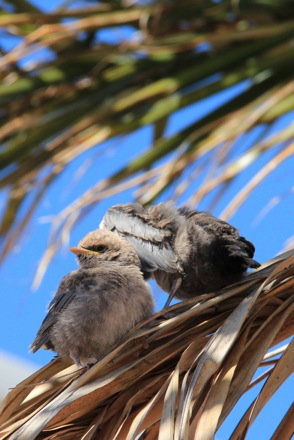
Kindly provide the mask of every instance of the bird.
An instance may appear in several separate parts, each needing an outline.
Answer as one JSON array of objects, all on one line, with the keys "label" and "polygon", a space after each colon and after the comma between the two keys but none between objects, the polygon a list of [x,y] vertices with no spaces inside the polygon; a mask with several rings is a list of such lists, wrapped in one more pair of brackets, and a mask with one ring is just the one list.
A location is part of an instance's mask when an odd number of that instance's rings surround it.
[{"label": "bird", "polygon": [[139,256],[145,279],[153,278],[162,289],[170,294],[164,308],[167,308],[174,297],[178,299],[190,299],[198,295],[217,291],[241,280],[248,268],[257,268],[261,265],[253,259],[255,248],[253,244],[240,234],[236,228],[206,212],[198,211],[188,207],[177,207],[171,200],[145,208],[138,203],[117,204],[107,210],[99,226],[103,230],[109,230],[128,240]]},{"label": "bird", "polygon": [[124,239],[109,231],[97,229],[89,233],[79,242],[78,247],[69,248],[77,257],[80,268],[71,272],[63,277],[55,295],[49,305],[48,312],[40,327],[35,338],[30,347],[33,353],[42,348],[53,350],[61,357],[70,357],[79,369],[93,365],[107,352],[132,328],[141,321],[152,316],[154,309],[154,302],[148,283],[144,280],[138,255],[132,246]]}]

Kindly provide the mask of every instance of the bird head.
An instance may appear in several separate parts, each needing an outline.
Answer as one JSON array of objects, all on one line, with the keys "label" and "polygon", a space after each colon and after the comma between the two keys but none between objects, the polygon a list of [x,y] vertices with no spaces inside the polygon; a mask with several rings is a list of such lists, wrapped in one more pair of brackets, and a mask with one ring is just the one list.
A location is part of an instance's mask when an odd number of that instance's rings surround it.
[{"label": "bird head", "polygon": [[78,258],[79,265],[84,268],[90,268],[97,267],[101,261],[113,261],[125,265],[129,265],[131,264],[140,267],[140,260],[135,250],[128,242],[128,241],[109,231],[103,230],[95,230],[86,235],[79,243],[77,247],[70,248],[69,250],[75,254]]}]

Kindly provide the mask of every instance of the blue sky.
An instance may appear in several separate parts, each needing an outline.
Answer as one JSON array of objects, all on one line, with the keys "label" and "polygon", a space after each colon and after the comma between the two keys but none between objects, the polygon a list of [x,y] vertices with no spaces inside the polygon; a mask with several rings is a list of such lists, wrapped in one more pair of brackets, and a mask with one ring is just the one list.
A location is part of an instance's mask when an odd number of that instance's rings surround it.
[{"label": "blue sky", "polygon": [[[101,147],[97,148],[96,161],[92,162],[93,155],[88,152],[76,159],[54,183],[42,201],[32,221],[20,243],[1,268],[2,287],[0,296],[1,318],[0,323],[1,349],[41,366],[53,358],[53,353],[41,350],[33,355],[27,351],[34,337],[45,314],[46,307],[55,291],[62,276],[77,267],[74,256],[65,248],[61,249],[48,269],[41,285],[34,293],[31,288],[37,266],[48,242],[50,224],[43,221],[46,217],[55,215],[88,188],[99,180],[111,174],[129,160],[151,144],[152,136],[152,127],[146,127],[125,138],[109,142],[101,154]],[[282,250],[288,238],[293,235],[294,214],[293,191],[294,158],[292,157],[270,175],[250,196],[230,221],[235,226],[256,245],[256,259],[261,262],[265,262]],[[294,379],[279,391],[278,399],[271,403],[264,417],[260,417],[248,436],[248,440],[268,438],[286,410],[294,390]],[[169,122],[166,133],[171,134],[195,118],[195,113],[199,118],[221,102],[246,87],[246,82],[224,94],[203,101],[179,112]],[[131,190],[103,201],[74,229],[70,239],[70,245],[74,247],[84,234],[97,227],[106,209],[116,203],[122,203],[133,200],[134,194]],[[218,216],[225,206],[244,184],[254,176],[268,157],[265,155],[250,167],[235,180],[213,213]],[[152,284],[158,310],[162,307],[167,296]],[[259,218],[264,209],[276,197],[281,195],[281,200],[264,217]],[[72,178],[84,164],[89,166],[84,174],[72,182]],[[219,438],[227,439],[230,425],[229,419],[227,425],[219,434]],[[285,125],[293,119],[293,113],[281,118],[278,124]],[[239,150],[244,148],[244,143],[255,137],[253,132],[249,137],[240,140]],[[200,209],[207,209],[209,198],[201,204]],[[190,195],[197,190],[198,181],[190,189]],[[250,397],[257,390],[253,390],[248,393]],[[60,2],[50,2],[51,7]],[[243,404],[248,406],[249,399]],[[234,412],[231,417],[237,417]]]}]

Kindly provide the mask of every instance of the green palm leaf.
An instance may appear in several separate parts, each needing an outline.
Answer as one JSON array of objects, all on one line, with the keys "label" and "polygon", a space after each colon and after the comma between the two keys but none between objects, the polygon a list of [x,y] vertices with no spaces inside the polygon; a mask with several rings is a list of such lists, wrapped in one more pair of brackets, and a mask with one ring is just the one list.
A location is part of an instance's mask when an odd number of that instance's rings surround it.
[{"label": "green palm leaf", "polygon": [[[221,161],[222,177],[215,174],[199,188],[191,203],[197,204],[211,192],[218,189],[214,202],[218,201],[234,178],[265,153],[281,144],[285,151],[276,160],[277,165],[292,155],[293,126],[283,128],[271,138],[266,138],[267,131],[276,119],[294,109],[293,54],[294,14],[290,0],[277,1],[269,0],[240,2],[236,8],[230,2],[160,1],[131,5],[118,1],[106,1],[79,9],[64,7],[53,13],[44,13],[27,1],[8,1],[15,8],[13,13],[6,11],[0,17],[0,23],[6,36],[18,38],[14,48],[7,50],[2,48],[0,98],[1,105],[0,124],[0,187],[6,192],[0,227],[2,239],[1,259],[5,257],[19,238],[48,187],[73,160],[88,150],[95,152],[103,147],[103,142],[121,137],[150,124],[154,125],[154,144],[146,151],[138,150],[137,156],[128,165],[90,189],[58,216],[53,227],[52,241],[44,261],[49,262],[49,257],[78,220],[102,199],[129,187],[137,191],[137,197],[144,205],[154,201],[173,185],[177,188],[176,195],[183,194],[193,179],[184,177],[189,166],[204,176],[212,161]],[[166,135],[166,127],[171,117],[178,111],[244,81],[248,83],[244,90],[200,119],[195,115],[195,120],[173,135]],[[239,137],[262,125],[266,128],[257,145],[252,144],[231,162],[230,157],[236,149]],[[103,41],[101,32],[110,30],[117,36],[111,43]],[[228,216],[245,198],[245,190],[226,212]],[[40,49],[49,54],[40,59]],[[123,37],[126,25],[129,37]],[[247,190],[246,197],[252,189],[252,185]]]}]

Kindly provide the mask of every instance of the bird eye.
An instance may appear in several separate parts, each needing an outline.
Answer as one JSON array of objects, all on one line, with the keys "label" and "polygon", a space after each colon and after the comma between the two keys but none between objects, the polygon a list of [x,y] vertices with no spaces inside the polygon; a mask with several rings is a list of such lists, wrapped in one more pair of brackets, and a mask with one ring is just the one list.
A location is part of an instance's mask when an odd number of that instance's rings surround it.
[{"label": "bird eye", "polygon": [[97,245],[99,246],[95,246],[91,247],[91,251],[92,250],[95,252],[104,253],[107,249],[107,247],[103,245]]}]

